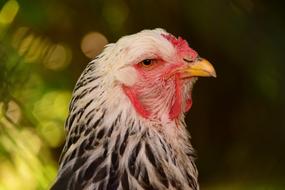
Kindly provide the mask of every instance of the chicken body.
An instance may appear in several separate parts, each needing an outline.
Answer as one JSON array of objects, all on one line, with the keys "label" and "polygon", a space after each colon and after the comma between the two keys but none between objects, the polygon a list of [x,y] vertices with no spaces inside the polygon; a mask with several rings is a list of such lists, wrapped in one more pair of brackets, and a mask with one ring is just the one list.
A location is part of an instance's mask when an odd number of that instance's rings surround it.
[{"label": "chicken body", "polygon": [[56,181],[51,189],[58,190],[66,189],[71,190],[86,189],[90,190],[119,189],[159,189],[163,190],[167,189],[198,190],[198,173],[194,162],[195,154],[190,142],[184,119],[184,113],[190,109],[192,102],[191,94],[192,88],[197,76],[215,76],[215,71],[209,63],[201,59],[195,51],[190,48],[185,40],[173,36],[161,29],[145,30],[139,33],[121,38],[117,43],[108,45],[102,53],[93,61],[89,63],[79,79],[74,90],[72,100],[70,104],[69,115],[65,126],[67,134],[66,142],[60,162],[59,172]]}]

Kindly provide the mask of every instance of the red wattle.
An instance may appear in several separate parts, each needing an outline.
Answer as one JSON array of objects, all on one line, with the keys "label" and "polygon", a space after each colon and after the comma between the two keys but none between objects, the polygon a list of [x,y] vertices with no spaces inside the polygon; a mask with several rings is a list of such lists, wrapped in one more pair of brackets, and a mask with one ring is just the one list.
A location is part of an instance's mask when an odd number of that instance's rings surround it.
[{"label": "red wattle", "polygon": [[131,88],[124,85],[122,86],[123,90],[128,97],[138,113],[143,117],[146,118],[148,118],[150,114],[147,110],[145,110],[143,106],[140,101],[139,101],[135,92]]},{"label": "red wattle", "polygon": [[190,99],[186,100],[185,112],[189,111],[191,109],[192,105],[192,98],[188,98]]},{"label": "red wattle", "polygon": [[171,108],[169,114],[170,119],[172,120],[178,118],[181,112],[182,97],[181,92],[181,82],[179,78],[180,78],[178,73],[177,75],[176,73],[175,78],[175,98],[174,96],[175,100],[174,103]]}]

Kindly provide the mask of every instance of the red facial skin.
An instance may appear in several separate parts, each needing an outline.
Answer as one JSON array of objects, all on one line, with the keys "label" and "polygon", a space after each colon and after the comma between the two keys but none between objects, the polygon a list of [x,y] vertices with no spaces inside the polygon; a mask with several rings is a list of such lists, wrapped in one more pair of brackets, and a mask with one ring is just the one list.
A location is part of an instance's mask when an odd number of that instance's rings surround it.
[{"label": "red facial skin", "polygon": [[123,89],[125,93],[128,97],[138,113],[142,116],[142,117],[147,118],[151,115],[150,114],[144,107],[138,99],[138,97],[135,91],[131,88],[127,86],[123,85]]},{"label": "red facial skin", "polygon": [[[141,63],[135,64],[134,66],[138,73],[139,78],[139,82],[133,86],[123,86],[123,90],[130,100],[132,104],[136,110],[142,117],[146,118],[155,117],[155,113],[152,113],[152,109],[143,103],[144,96],[150,96],[154,103],[158,102],[161,100],[160,104],[167,103],[158,97],[163,97],[167,96],[168,90],[163,86],[170,88],[175,89],[171,102],[173,103],[169,107],[169,119],[172,120],[176,119],[180,116],[183,111],[187,111],[191,108],[192,104],[192,99],[185,100],[185,107],[182,111],[183,97],[182,93],[183,89],[183,86],[186,81],[182,79],[179,73],[174,71],[186,64],[183,60],[184,57],[194,59],[197,57],[197,53],[189,47],[186,41],[179,37],[178,39],[171,35],[166,35],[162,34],[162,36],[171,42],[177,51],[177,60],[173,63],[168,63],[163,60],[159,58],[155,59],[155,63],[150,66],[146,66]],[[158,88],[160,92],[149,90],[157,87]],[[170,78],[169,77],[170,73],[174,73]],[[152,93],[158,98],[152,97]]]}]

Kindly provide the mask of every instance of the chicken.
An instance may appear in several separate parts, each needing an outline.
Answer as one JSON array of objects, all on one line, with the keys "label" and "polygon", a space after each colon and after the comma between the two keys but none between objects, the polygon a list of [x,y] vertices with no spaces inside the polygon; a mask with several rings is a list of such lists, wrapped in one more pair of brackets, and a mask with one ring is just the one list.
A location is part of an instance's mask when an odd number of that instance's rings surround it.
[{"label": "chicken", "polygon": [[197,77],[203,77],[216,76],[213,66],[207,61],[199,57],[196,51],[190,48],[184,39],[175,37],[162,29],[144,30],[136,34],[123,37],[113,44],[107,45],[102,53],[90,62],[80,77],[75,87],[70,105],[68,118],[65,126],[67,138],[60,161],[60,166],[56,181],[52,186],[51,190],[61,190],[66,189],[71,190],[86,189],[90,190],[113,189],[145,189],[149,190],[154,189],[164,190],[169,189],[198,190],[199,186],[197,179],[198,173],[194,162],[195,158],[195,153],[190,141],[190,136],[187,132],[183,114],[190,109],[192,104],[191,92]]}]

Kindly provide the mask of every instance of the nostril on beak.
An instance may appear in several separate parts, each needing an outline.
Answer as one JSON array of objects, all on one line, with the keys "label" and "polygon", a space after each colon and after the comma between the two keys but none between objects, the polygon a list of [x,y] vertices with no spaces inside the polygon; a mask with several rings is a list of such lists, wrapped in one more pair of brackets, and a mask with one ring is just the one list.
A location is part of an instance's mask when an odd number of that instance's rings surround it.
[{"label": "nostril on beak", "polygon": [[192,57],[188,56],[186,57],[184,57],[183,60],[184,61],[188,63],[192,63],[196,61],[200,61],[203,59],[199,56],[197,56],[197,57],[193,59]]},{"label": "nostril on beak", "polygon": [[183,62],[184,61],[188,63],[192,63],[194,61],[190,59],[190,60],[186,58],[183,58]]}]

